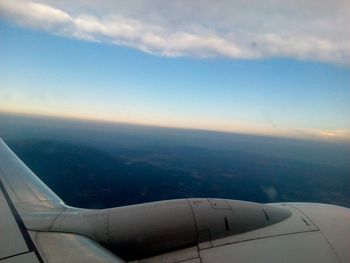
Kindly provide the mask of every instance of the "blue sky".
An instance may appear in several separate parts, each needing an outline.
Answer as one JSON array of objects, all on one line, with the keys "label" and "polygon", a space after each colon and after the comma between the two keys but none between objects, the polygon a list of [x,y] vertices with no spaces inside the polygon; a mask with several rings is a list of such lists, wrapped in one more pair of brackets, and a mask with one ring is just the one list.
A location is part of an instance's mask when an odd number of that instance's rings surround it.
[{"label": "blue sky", "polygon": [[[350,107],[350,67],[342,61],[328,61],[327,56],[320,55],[313,59],[304,54],[301,59],[295,55],[280,54],[276,55],[268,54],[258,58],[241,53],[235,57],[225,54],[214,54],[217,50],[217,42],[213,42],[215,49],[204,48],[200,54],[192,51],[193,47],[174,51],[179,46],[174,46],[170,55],[164,51],[160,51],[141,48],[133,44],[82,38],[34,25],[29,25],[7,18],[0,21],[0,111],[50,115],[145,124],[164,126],[206,129],[282,136],[349,139],[350,123],[349,119]],[[225,45],[219,48],[226,49]]]}]

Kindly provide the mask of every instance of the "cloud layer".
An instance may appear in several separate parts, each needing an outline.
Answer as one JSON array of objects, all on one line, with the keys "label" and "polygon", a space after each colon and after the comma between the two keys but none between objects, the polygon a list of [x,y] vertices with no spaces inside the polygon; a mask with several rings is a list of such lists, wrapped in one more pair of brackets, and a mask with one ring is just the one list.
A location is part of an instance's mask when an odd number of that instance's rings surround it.
[{"label": "cloud layer", "polygon": [[254,0],[209,1],[205,0],[188,1],[184,0],[172,1],[152,0],[138,1],[134,0],[126,1],[84,0],[68,1],[25,1],[1,0],[0,5],[0,16],[6,19],[24,26],[47,31],[53,34],[85,40],[125,46],[162,56],[175,57],[180,56],[203,57],[224,57],[236,59],[251,59],[277,57],[282,57],[345,64],[350,65],[350,5],[350,1],[344,0],[268,0],[264,1]]}]

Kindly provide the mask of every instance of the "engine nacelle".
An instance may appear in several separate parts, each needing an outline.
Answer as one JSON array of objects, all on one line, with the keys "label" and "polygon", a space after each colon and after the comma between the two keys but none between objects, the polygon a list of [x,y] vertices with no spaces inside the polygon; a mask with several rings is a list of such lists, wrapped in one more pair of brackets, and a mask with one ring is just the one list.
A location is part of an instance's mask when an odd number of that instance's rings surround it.
[{"label": "engine nacelle", "polygon": [[291,215],[290,211],[279,207],[242,201],[219,199],[180,199],[175,200],[156,202],[108,209],[98,210],[69,209],[54,219],[50,227],[49,231],[77,233],[92,238],[126,260],[138,259],[177,249],[199,244],[210,247],[210,241],[219,238],[242,233],[275,224],[287,218]]}]

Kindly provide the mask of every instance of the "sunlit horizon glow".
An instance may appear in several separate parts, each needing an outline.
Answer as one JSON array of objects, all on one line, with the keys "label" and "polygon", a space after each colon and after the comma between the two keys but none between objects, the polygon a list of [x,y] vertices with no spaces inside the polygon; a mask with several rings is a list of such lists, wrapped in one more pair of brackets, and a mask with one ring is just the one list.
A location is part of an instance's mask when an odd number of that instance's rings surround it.
[{"label": "sunlit horizon glow", "polygon": [[300,138],[335,141],[350,141],[350,27],[343,26],[350,23],[350,2],[343,0],[310,0],[307,5],[304,1],[253,1],[249,3],[239,0],[214,2],[210,1],[193,2],[181,1],[175,3],[156,0],[148,0],[136,4],[128,1],[76,1],[72,2],[44,0],[33,1],[23,0],[15,1],[5,0],[0,2],[0,112],[5,112],[156,126],[229,132],[293,138]]},{"label": "sunlit horizon glow", "polygon": [[81,115],[75,115],[67,113],[58,113],[43,111],[18,110],[10,109],[2,109],[0,106],[0,114],[4,114],[33,117],[39,117],[60,118],[69,120],[86,121],[90,121],[108,123],[138,125],[150,127],[169,128],[180,129],[199,130],[217,132],[222,132],[236,134],[242,134],[262,136],[287,138],[296,139],[319,140],[350,143],[350,130],[326,130],[304,129],[294,129],[259,126],[244,124],[229,124],[215,123],[215,120],[209,121],[208,122],[202,121],[195,123],[190,123],[183,120],[174,120],[173,118],[171,123],[167,123],[161,120],[152,119],[150,118],[146,120],[142,119],[122,119],[105,116],[90,115],[82,113]]}]

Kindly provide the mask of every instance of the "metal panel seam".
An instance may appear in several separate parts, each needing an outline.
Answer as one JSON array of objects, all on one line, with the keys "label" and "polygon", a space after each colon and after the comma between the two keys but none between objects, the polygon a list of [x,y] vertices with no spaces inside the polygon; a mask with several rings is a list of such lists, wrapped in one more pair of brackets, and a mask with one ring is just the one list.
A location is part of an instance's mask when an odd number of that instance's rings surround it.
[{"label": "metal panel seam", "polygon": [[24,223],[22,219],[18,213],[7,192],[0,178],[0,189],[1,189],[10,209],[16,221],[24,239],[29,250],[34,252],[40,263],[44,263],[39,251],[38,250],[26,229]]},{"label": "metal panel seam", "polygon": [[326,242],[327,242],[331,249],[334,253],[339,263],[343,263],[342,262],[339,257],[337,253],[334,248],[330,242],[318,226],[314,223],[310,217],[309,217],[299,209],[295,206],[294,206],[291,204],[286,204],[296,209],[297,210],[311,221],[314,226],[319,230],[321,234],[324,238]]}]

